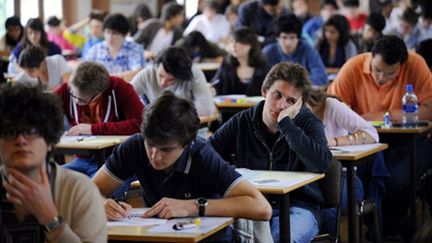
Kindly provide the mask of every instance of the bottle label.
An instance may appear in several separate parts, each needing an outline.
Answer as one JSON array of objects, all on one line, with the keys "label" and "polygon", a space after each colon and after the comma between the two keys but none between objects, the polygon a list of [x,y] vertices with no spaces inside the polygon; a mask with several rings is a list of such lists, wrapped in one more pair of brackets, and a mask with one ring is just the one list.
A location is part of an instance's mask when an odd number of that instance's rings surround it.
[{"label": "bottle label", "polygon": [[403,111],[407,113],[413,113],[418,112],[418,105],[413,105],[409,104],[411,105],[404,104],[403,107]]}]

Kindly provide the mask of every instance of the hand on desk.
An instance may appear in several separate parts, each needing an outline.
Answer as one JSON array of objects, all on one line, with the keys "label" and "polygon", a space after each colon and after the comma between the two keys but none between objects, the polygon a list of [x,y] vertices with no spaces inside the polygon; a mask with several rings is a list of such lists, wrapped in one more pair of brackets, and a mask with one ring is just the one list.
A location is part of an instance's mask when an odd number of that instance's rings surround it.
[{"label": "hand on desk", "polygon": [[169,219],[167,218],[181,217],[194,216],[198,215],[198,208],[194,200],[181,200],[169,198],[163,198],[147,211],[145,212],[144,217],[152,217],[157,216],[160,218]]},{"label": "hand on desk", "polygon": [[31,179],[19,171],[8,167],[7,170],[8,175],[7,180],[3,180],[3,185],[7,193],[6,196],[7,200],[13,204],[18,208],[21,208],[36,218],[40,224],[46,224],[51,221],[54,217],[58,216],[58,212],[53,200],[50,183],[47,174],[45,166],[41,166],[39,171],[40,181],[38,182]]},{"label": "hand on desk", "polygon": [[77,125],[76,125],[70,128],[66,133],[67,136],[87,135],[91,135],[92,134],[91,129],[91,124],[82,123]]},{"label": "hand on desk", "polygon": [[121,218],[127,217],[129,215],[129,211],[132,207],[128,204],[124,202],[116,202],[115,200],[111,199],[107,199],[105,202],[105,208],[107,219],[113,221],[113,220],[117,220]]}]

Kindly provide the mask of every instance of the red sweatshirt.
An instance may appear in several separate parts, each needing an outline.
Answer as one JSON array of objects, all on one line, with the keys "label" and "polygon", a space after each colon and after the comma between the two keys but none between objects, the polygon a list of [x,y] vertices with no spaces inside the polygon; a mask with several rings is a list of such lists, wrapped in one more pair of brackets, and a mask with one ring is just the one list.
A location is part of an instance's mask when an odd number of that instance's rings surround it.
[{"label": "red sweatshirt", "polygon": [[[111,76],[109,88],[103,92],[102,96],[98,99],[106,99],[102,104],[106,104],[105,112],[101,112],[99,119],[104,122],[92,124],[91,130],[93,135],[130,135],[140,131],[141,119],[143,108],[144,107],[138,96],[131,85],[122,79],[120,78]],[[63,103],[63,108],[67,118],[71,126],[74,126],[80,123],[81,107],[74,103],[70,94],[70,90],[67,83],[64,83],[54,91],[61,99]]]}]

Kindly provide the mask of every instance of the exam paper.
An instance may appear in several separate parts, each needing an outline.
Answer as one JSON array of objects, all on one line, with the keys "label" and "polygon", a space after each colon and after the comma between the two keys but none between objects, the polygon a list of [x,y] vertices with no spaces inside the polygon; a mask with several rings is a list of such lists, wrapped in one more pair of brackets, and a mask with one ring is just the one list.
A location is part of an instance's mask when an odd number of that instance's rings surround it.
[{"label": "exam paper", "polygon": [[167,220],[165,219],[153,218],[142,218],[143,213],[149,209],[147,208],[132,208],[129,212],[129,217],[120,219],[116,221],[108,221],[107,224],[108,227],[119,226],[144,226],[155,225],[166,224]]}]

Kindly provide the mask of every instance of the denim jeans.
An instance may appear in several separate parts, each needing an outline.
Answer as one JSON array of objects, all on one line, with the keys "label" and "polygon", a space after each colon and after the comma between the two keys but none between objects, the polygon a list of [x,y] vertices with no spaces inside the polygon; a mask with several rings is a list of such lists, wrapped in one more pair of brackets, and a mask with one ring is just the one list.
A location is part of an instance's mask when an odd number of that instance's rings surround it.
[{"label": "denim jeans", "polygon": [[[296,243],[308,243],[318,234],[319,230],[318,222],[312,212],[306,209],[298,207],[292,206],[290,209],[290,222],[291,242]],[[273,239],[275,243],[279,243],[280,236],[279,227],[279,209],[273,209],[273,216],[270,221],[270,225]]]},{"label": "denim jeans", "polygon": [[87,175],[87,176],[91,178],[94,176],[98,169],[97,161],[93,158],[75,158],[74,160],[70,162],[63,165],[61,166],[64,168],[73,170]]}]

